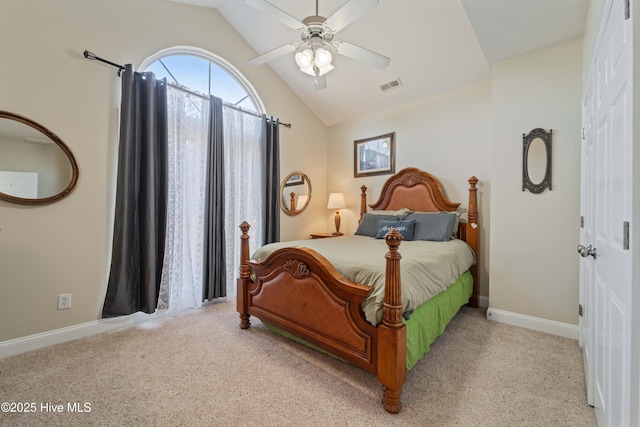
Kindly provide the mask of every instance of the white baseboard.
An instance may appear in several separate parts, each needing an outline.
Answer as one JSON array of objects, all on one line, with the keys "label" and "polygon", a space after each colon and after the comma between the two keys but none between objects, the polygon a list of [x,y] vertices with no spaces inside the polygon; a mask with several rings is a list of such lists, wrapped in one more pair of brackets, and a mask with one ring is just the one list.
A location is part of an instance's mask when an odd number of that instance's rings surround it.
[{"label": "white baseboard", "polygon": [[550,320],[525,315],[492,308],[487,309],[487,319],[509,324],[555,335],[577,340],[578,338],[578,326]]},{"label": "white baseboard", "polygon": [[0,359],[56,344],[62,343],[97,334],[135,325],[143,321],[154,318],[154,314],[151,315],[139,312],[131,315],[113,318],[103,319],[32,335],[2,342],[0,342]]},{"label": "white baseboard", "polygon": [[489,306],[489,297],[485,296],[479,296],[478,299],[479,306],[484,308],[488,308]]}]

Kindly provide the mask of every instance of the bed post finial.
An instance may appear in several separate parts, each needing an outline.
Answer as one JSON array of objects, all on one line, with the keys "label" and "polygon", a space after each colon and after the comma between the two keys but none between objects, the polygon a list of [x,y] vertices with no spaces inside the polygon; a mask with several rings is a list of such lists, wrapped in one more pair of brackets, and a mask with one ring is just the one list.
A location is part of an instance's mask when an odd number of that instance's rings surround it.
[{"label": "bed post finial", "polygon": [[240,264],[240,276],[237,281],[237,311],[239,312],[241,321],[240,326],[243,329],[247,329],[250,327],[250,323],[248,311],[248,292],[247,288],[250,277],[251,270],[248,264],[249,258],[249,241],[250,237],[248,233],[251,225],[245,221],[239,226],[242,232],[241,239]]},{"label": "bed post finial", "polygon": [[476,184],[480,181],[474,176],[471,176],[468,181],[470,185],[469,192],[469,197],[468,216],[469,222],[477,224],[478,220],[477,194]]},{"label": "bed post finial", "polygon": [[367,188],[364,184],[360,187],[361,191],[361,198],[360,215],[359,224],[362,221],[364,213],[366,213],[367,209],[366,200],[366,192]]},{"label": "bed post finial", "polygon": [[385,235],[385,240],[389,250],[385,256],[386,261],[385,292],[383,306],[383,318],[381,323],[378,327],[378,355],[379,359],[378,372],[378,381],[382,384],[383,394],[383,405],[386,411],[397,414],[402,408],[401,397],[403,385],[406,379],[406,328],[402,321],[402,308],[400,270],[401,254],[397,251],[403,236],[395,229],[393,229]]}]

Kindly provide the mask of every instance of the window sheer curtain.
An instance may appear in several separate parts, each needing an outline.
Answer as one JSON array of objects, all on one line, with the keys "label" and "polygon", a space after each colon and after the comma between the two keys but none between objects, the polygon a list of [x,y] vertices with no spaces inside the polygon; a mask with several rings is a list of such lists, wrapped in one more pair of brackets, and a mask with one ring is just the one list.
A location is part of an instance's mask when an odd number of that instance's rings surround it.
[{"label": "window sheer curtain", "polygon": [[122,91],[116,196],[111,264],[102,317],[112,317],[130,314],[139,311],[153,313],[156,308],[162,268],[165,237],[167,182],[166,87],[166,80],[156,80],[154,74],[134,72],[132,65],[127,63],[122,78]]},{"label": "window sheer curtain", "polygon": [[198,96],[168,85],[167,93],[168,129],[168,189],[166,247],[157,309],[167,313],[173,313],[201,306],[203,293],[205,214],[205,195],[207,171],[207,148],[209,144],[209,124],[210,108],[208,99]]},{"label": "window sheer curtain", "polygon": [[250,222],[252,230],[250,242],[251,254],[264,243],[261,231],[264,227],[262,183],[263,177],[261,137],[262,127],[262,119],[254,114],[245,112],[224,104],[223,110],[225,153],[224,152],[226,189],[225,196],[225,232],[227,240],[227,247],[233,248],[233,256],[228,256],[226,262],[227,296],[236,296],[235,280],[238,276],[240,261],[240,253],[239,248],[241,231],[238,226],[244,221]]}]

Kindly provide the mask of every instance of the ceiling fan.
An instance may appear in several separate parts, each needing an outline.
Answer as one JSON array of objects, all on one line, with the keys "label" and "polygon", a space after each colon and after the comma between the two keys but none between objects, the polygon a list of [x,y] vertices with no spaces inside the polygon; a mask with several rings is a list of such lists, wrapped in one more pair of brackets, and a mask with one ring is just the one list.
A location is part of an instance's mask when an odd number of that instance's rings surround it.
[{"label": "ceiling fan", "polygon": [[334,35],[342,29],[378,5],[379,0],[350,0],[328,18],[319,16],[318,9],[318,0],[316,0],[316,14],[305,18],[300,21],[272,4],[264,0],[244,0],[246,4],[273,17],[293,29],[299,32],[300,41],[287,44],[274,49],[249,60],[249,64],[255,66],[263,64],[283,55],[296,51],[295,58],[300,70],[314,77],[314,89],[320,90],[326,88],[326,74],[333,69],[331,51],[383,70],[390,64],[390,58],[344,41],[334,39]]}]

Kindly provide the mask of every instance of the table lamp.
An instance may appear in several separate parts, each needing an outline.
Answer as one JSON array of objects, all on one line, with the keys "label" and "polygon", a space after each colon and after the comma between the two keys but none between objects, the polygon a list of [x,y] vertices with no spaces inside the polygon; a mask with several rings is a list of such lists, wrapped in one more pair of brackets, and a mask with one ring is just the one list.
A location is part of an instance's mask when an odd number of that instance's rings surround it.
[{"label": "table lamp", "polygon": [[330,193],[328,202],[327,209],[335,209],[336,211],[335,217],[335,221],[336,231],[332,235],[342,235],[339,230],[340,228],[340,215],[339,210],[347,207],[344,197],[343,193]]}]

